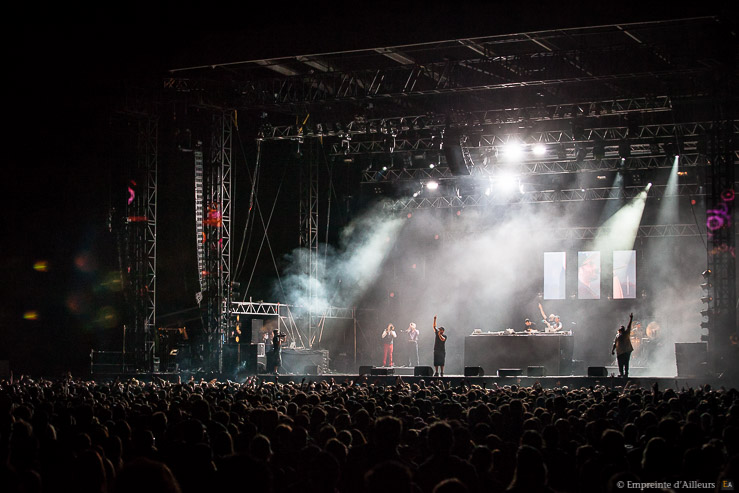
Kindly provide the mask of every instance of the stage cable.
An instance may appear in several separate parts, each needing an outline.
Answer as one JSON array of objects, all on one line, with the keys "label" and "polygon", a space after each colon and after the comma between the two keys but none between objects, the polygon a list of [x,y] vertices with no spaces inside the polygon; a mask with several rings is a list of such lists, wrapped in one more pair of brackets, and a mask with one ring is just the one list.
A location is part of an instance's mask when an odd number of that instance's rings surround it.
[{"label": "stage cable", "polygon": [[[251,221],[253,206],[258,188],[258,179],[261,162],[261,141],[257,141],[257,152],[254,175],[251,174],[248,166],[248,162],[241,138],[237,131],[240,149],[246,165],[247,172],[251,185],[249,207],[247,213],[247,217],[237,258],[236,269],[235,267],[236,278],[238,278],[244,267],[248,253],[251,240],[251,232],[248,227]],[[243,247],[246,242],[246,248]]]},{"label": "stage cable", "polygon": [[266,241],[271,257],[279,285],[284,299],[286,295],[282,284],[280,275],[268,235],[268,229],[273,217],[274,212],[287,171],[287,167],[283,167],[283,175],[282,175],[268,219],[266,225],[258,201],[256,201],[256,211],[260,219],[263,226],[264,232],[250,276],[244,293],[244,299],[245,299],[255,272],[258,258],[261,254],[261,251],[265,242]]}]

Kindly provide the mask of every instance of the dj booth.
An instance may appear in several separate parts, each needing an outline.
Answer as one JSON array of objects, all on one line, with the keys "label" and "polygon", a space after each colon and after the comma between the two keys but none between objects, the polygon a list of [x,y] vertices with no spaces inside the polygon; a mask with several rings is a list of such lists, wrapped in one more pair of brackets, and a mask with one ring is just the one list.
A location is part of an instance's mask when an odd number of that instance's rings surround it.
[{"label": "dj booth", "polygon": [[521,369],[525,375],[528,367],[544,367],[547,376],[566,375],[571,374],[574,339],[571,332],[547,333],[519,333],[497,332],[495,333],[475,333],[465,337],[464,362],[464,367],[482,367],[486,375],[495,375],[499,369]]}]

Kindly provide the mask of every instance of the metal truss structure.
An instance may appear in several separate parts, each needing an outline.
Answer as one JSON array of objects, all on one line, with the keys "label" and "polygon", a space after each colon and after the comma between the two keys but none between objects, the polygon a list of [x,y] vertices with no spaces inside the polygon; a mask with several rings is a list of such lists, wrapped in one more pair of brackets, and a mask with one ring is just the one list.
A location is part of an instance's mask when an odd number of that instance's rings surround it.
[{"label": "metal truss structure", "polygon": [[[296,343],[296,347],[303,348],[313,347],[315,338],[320,338],[326,320],[335,319],[352,320],[355,328],[354,339],[354,354],[356,362],[356,327],[357,323],[356,308],[346,308],[330,306],[324,308],[319,315],[314,314],[306,307],[277,303],[261,302],[239,302],[231,301],[230,310],[232,316],[244,315],[267,316],[277,317],[279,329],[289,335],[290,339]],[[303,332],[300,327],[306,325],[295,322],[302,318],[316,320],[314,325],[308,325],[308,333]]]},{"label": "metal truss structure", "polygon": [[709,150],[712,165],[708,167],[707,184],[709,189],[706,224],[708,230],[707,271],[706,281],[708,305],[706,313],[708,333],[701,337],[708,342],[709,353],[712,357],[713,370],[718,373],[735,370],[737,362],[731,348],[736,343],[739,332],[737,321],[738,302],[737,298],[736,275],[736,193],[739,188],[735,182],[736,166],[733,154],[730,150],[736,141],[732,129],[735,122],[728,118],[728,109],[719,104],[717,99],[715,131],[711,135]]},{"label": "metal truss structure", "polygon": [[[231,169],[232,157],[233,112],[219,111],[212,114],[211,129],[211,139],[208,162],[203,163],[197,150],[195,154],[196,192],[196,216],[199,209],[203,218],[201,224],[196,224],[196,234],[201,235],[202,247],[197,249],[202,258],[198,258],[199,274],[201,289],[198,298],[203,314],[203,325],[207,338],[209,352],[215,359],[210,362],[212,368],[222,370],[222,349],[231,321],[230,315],[232,291],[231,280],[231,219],[232,173]],[[202,172],[202,186],[198,181],[200,163],[203,167]]]},{"label": "metal truss structure", "polygon": [[[696,224],[666,224],[664,225],[640,225],[637,231],[637,238],[689,237],[701,237],[706,235],[706,229]],[[559,228],[541,229],[537,230],[537,234],[541,234],[552,239],[565,241],[570,240],[592,240],[597,238],[611,235],[613,228],[601,227],[571,227],[567,228]],[[443,241],[452,241],[464,238],[476,236],[483,233],[479,231],[469,230],[463,231],[447,231],[440,236]]]},{"label": "metal truss structure", "polygon": [[[499,175],[502,170],[521,178],[537,175],[551,175],[589,172],[593,173],[617,171],[638,171],[656,169],[668,169],[672,167],[672,160],[666,160],[664,156],[645,156],[630,158],[624,162],[619,157],[579,162],[571,161],[527,162],[502,165],[482,163],[469,170],[472,177],[493,178]],[[436,166],[432,168],[427,166],[422,168],[410,168],[366,169],[362,175],[362,182],[368,184],[385,182],[412,181],[425,182],[431,180],[456,179],[450,168],[446,166]],[[688,168],[705,166],[705,158],[698,155],[680,155],[680,167]]]},{"label": "metal truss structure", "polygon": [[[492,189],[487,193],[481,190],[474,194],[461,194],[408,197],[384,200],[383,207],[387,211],[403,212],[421,209],[478,207],[508,205],[513,204],[570,202],[597,200],[626,200],[635,198],[639,193],[645,190],[646,186],[628,186],[620,187],[582,188],[557,190],[500,192]],[[699,197],[707,195],[702,186],[694,184],[680,184],[675,195]],[[662,197],[666,195],[667,186],[663,185],[655,185],[650,188],[648,192],[649,197]]]},{"label": "metal truss structure", "polygon": [[[524,203],[630,199],[643,190],[644,186],[606,187],[578,186],[563,179],[562,186],[536,182],[536,175],[564,175],[591,176],[601,172],[650,172],[672,167],[672,157],[679,155],[679,167],[698,170],[678,190],[678,195],[705,196],[711,210],[718,210],[727,192],[736,190],[734,170],[739,160],[739,126],[732,116],[737,77],[725,55],[727,43],[736,43],[735,33],[717,17],[700,17],[510,34],[341,52],[314,54],[172,69],[164,82],[165,94],[184,96],[198,108],[237,108],[244,115],[253,112],[258,143],[299,142],[306,154],[301,169],[300,243],[309,250],[307,272],[317,280],[318,184],[317,154],[311,153],[311,144],[319,141],[329,148],[328,154],[359,169],[363,183],[400,192],[429,180],[445,180],[436,196],[424,191],[415,197],[387,199],[384,207],[398,213],[427,208],[456,208]],[[725,306],[737,296],[725,286],[736,285],[735,262],[710,251],[734,251],[734,220],[730,228],[714,233],[709,251],[709,266],[728,275],[713,287],[714,307]],[[505,194],[463,182],[482,178],[494,181],[503,169],[522,178],[523,193]],[[691,225],[644,226],[642,236],[688,236],[700,234]],[[459,145],[469,177],[446,163],[445,146]],[[524,147],[524,159],[515,165],[507,161],[503,147],[514,142]],[[656,179],[648,197],[663,197],[666,187]],[[575,228],[562,235],[596,235],[595,230]],[[534,145],[545,145],[546,155],[534,156]],[[317,329],[311,321],[306,339],[312,341]],[[727,317],[736,326],[736,307]],[[721,90],[716,89],[717,74],[721,76]]]},{"label": "metal truss structure", "polygon": [[[639,114],[672,111],[671,99],[667,96],[613,99],[598,101],[582,101],[525,107],[467,111],[450,115],[430,112],[422,115],[400,116],[367,119],[363,117],[357,117],[347,122],[321,122],[302,125],[262,126],[258,139],[265,141],[292,140],[307,137],[336,137],[349,140],[366,135],[393,135],[397,136],[410,131],[434,131],[438,132],[447,128],[459,128],[477,130],[482,126],[545,122],[564,120],[568,122],[574,118],[591,116],[595,117],[622,116],[634,113]],[[339,154],[335,144],[332,152]]]},{"label": "metal truss structure", "polygon": [[131,306],[132,327],[124,335],[124,364],[137,371],[148,371],[153,368],[154,349],[157,335],[156,328],[156,258],[158,142],[158,118],[141,114],[137,119],[137,162],[129,187],[129,201],[126,212],[127,270],[124,276]]},{"label": "metal truss structure", "polygon": [[[601,89],[627,85],[642,85],[645,93],[660,94],[652,88],[668,80],[674,84],[689,85],[692,79],[706,73],[706,66],[687,62],[693,60],[697,47],[683,33],[693,30],[711,29],[714,18],[680,20],[556,30],[435,42],[348,52],[298,56],[172,70],[173,76],[165,81],[165,87],[192,93],[213,91],[212,81],[196,77],[198,71],[211,70],[238,72],[245,77],[232,81],[241,104],[245,106],[296,112],[300,109],[330,102],[385,101],[410,100],[464,93],[491,100],[506,94],[533,89],[544,93],[555,87],[571,87],[573,92],[589,94]],[[257,76],[269,71],[280,77]]]}]

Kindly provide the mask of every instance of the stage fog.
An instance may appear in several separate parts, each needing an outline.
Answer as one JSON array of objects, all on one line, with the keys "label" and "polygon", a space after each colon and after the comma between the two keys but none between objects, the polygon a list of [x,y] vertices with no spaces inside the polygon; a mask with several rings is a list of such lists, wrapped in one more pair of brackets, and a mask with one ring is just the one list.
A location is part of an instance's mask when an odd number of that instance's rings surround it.
[{"label": "stage fog", "polygon": [[[634,211],[617,216],[635,203],[612,201],[522,204],[481,207],[392,211],[382,202],[375,204],[343,230],[339,247],[318,246],[318,284],[311,299],[305,264],[307,250],[297,250],[286,260],[289,266],[276,291],[287,294],[288,302],[313,307],[318,314],[328,305],[339,307],[358,307],[356,329],[351,322],[327,321],[313,346],[330,350],[332,359],[353,372],[356,331],[356,365],[382,365],[382,330],[390,322],[401,332],[413,321],[421,331],[419,344],[421,365],[432,365],[433,317],[447,330],[447,374],[462,374],[464,365],[464,338],[477,329],[494,332],[509,329],[524,331],[524,318],[537,322],[537,329],[544,330],[539,303],[547,313],[560,314],[564,331],[572,331],[575,338],[574,359],[582,372],[588,366],[609,366],[615,363],[610,351],[617,327],[627,324],[630,311],[641,324],[641,333],[636,334],[632,368],[647,367],[650,376],[676,376],[674,342],[697,342],[700,338],[701,274],[706,264],[705,246],[701,237],[650,237],[638,231],[638,225],[654,224],[662,205],[658,199],[643,200]],[[636,293],[632,299],[613,299],[613,250],[636,250]],[[600,299],[581,299],[578,295],[578,255],[579,251],[600,251]],[[543,294],[544,252],[565,252],[564,299],[546,299]],[[694,217],[704,217],[705,212],[686,207],[672,218],[675,222],[692,223]],[[593,238],[574,228],[609,225],[609,233]],[[650,325],[653,338],[647,339],[646,327]],[[495,368],[484,368],[486,374],[494,374]],[[396,357],[395,365],[406,362]]]}]

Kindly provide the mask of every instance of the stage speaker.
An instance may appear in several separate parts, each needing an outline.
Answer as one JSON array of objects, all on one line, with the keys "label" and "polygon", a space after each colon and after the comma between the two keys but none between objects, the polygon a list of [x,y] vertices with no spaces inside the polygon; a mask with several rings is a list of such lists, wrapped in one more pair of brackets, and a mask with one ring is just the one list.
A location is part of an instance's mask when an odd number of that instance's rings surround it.
[{"label": "stage speaker", "polygon": [[[470,175],[470,172],[465,162],[461,146],[458,141],[454,142],[450,144],[445,142],[444,147],[444,152],[447,164],[453,176]],[[447,140],[447,136],[445,136],[445,140]]]},{"label": "stage speaker", "polygon": [[392,368],[372,368],[370,374],[374,376],[385,376],[394,375],[394,369]]},{"label": "stage speaker", "polygon": [[510,368],[506,369],[498,369],[498,376],[501,377],[513,377],[520,376],[524,373],[523,372],[520,368]]},{"label": "stage speaker", "polygon": [[541,366],[528,366],[527,369],[527,376],[532,377],[541,377],[546,376],[546,371],[545,367]]},{"label": "stage speaker", "polygon": [[307,375],[320,375],[319,369],[319,365],[306,365],[304,369],[304,374]]},{"label": "stage speaker", "polygon": [[477,366],[475,367],[465,367],[464,370],[464,376],[467,377],[475,376],[480,377],[484,376],[484,371],[482,367]]},{"label": "stage speaker", "polygon": [[[264,341],[262,340],[261,333],[264,324],[264,320],[260,319],[251,319],[251,344],[263,343]],[[270,334],[270,340],[272,335]]]},{"label": "stage speaker", "polygon": [[372,366],[360,366],[359,369],[358,373],[360,377],[361,376],[370,375],[372,370]]},{"label": "stage speaker", "polygon": [[606,367],[602,366],[590,366],[592,367],[588,367],[587,374],[590,377],[607,377],[608,375]]},{"label": "stage speaker", "polygon": [[678,376],[704,376],[707,372],[707,343],[702,342],[696,343],[675,343],[675,351],[677,370]]},{"label": "stage speaker", "polygon": [[222,354],[223,362],[223,370],[225,374],[234,373],[252,375],[257,374],[258,370],[257,366],[259,349],[260,344],[252,344],[228,343],[223,345],[223,350]]},{"label": "stage speaker", "polygon": [[430,377],[433,376],[433,368],[429,366],[417,366],[415,367],[414,368],[414,376]]}]

